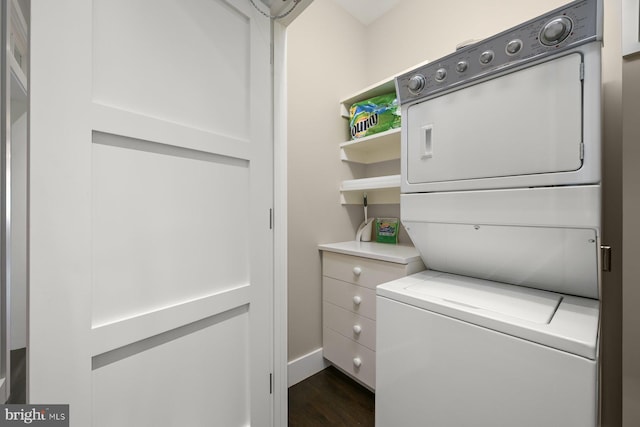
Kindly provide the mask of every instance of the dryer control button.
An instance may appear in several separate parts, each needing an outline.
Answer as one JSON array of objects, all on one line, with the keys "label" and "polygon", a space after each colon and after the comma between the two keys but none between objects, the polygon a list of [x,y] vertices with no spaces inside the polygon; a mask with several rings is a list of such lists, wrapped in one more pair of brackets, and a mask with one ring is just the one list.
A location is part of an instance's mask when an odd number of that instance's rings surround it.
[{"label": "dryer control button", "polygon": [[508,44],[507,43],[505,50],[508,55],[514,55],[516,54],[522,49],[523,45],[522,41],[520,39],[516,39],[509,41]]},{"label": "dryer control button", "polygon": [[488,50],[483,52],[480,56],[480,63],[484,64],[484,65],[488,64],[493,60],[495,55],[493,51],[492,50]]}]

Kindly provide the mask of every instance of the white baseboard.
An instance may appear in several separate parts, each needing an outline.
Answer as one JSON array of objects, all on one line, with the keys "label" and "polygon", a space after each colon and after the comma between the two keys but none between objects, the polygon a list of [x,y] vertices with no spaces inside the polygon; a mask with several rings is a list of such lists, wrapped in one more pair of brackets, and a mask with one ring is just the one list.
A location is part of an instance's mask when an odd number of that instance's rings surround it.
[{"label": "white baseboard", "polygon": [[319,372],[329,366],[329,363],[322,357],[323,351],[322,347],[315,350],[292,361],[288,362],[288,386],[290,387]]}]

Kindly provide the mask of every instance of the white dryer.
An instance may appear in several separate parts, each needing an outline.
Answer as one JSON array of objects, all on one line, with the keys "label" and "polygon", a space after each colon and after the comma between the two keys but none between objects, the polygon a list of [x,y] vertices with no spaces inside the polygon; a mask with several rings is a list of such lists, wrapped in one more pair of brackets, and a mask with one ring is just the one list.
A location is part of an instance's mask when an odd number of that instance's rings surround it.
[{"label": "white dryer", "polygon": [[601,200],[601,75],[602,7],[601,0],[579,0],[400,76],[395,80],[402,113],[401,219],[429,270],[377,287],[376,426],[489,427],[595,427],[598,420],[598,360],[601,252],[600,248]]}]

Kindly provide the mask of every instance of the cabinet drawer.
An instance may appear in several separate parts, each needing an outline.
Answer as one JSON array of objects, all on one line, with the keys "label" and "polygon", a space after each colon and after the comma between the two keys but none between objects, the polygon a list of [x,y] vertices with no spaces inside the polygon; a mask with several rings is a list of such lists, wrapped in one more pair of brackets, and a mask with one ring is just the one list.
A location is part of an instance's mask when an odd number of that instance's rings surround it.
[{"label": "cabinet drawer", "polygon": [[323,327],[323,353],[324,357],[343,370],[352,376],[373,389],[375,388],[375,352],[347,338],[328,328]]},{"label": "cabinet drawer", "polygon": [[408,272],[407,264],[398,264],[390,262],[376,260],[324,251],[323,254],[323,275],[340,280],[374,289],[377,285],[406,276]]},{"label": "cabinet drawer", "polygon": [[323,300],[334,304],[345,309],[371,319],[375,320],[376,306],[376,294],[374,290],[324,276],[323,279]]},{"label": "cabinet drawer", "polygon": [[359,315],[330,303],[326,302],[323,305],[323,326],[327,327],[354,341],[375,351],[376,334],[375,327],[375,321]]}]

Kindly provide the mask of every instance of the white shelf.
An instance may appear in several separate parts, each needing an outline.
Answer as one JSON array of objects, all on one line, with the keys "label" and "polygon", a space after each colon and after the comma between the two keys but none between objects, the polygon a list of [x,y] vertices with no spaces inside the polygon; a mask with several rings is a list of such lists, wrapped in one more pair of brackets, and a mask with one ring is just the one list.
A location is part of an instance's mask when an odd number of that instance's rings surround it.
[{"label": "white shelf", "polygon": [[[340,143],[340,155],[342,161],[363,164],[369,164],[398,159],[401,155],[401,129],[397,128],[369,136]],[[400,204],[400,175],[392,175],[343,181],[340,188],[342,204],[362,204],[364,192],[367,193],[368,204]],[[340,105],[340,115],[349,119],[349,108],[353,103],[384,94],[395,92],[395,77],[429,62],[424,62],[394,75],[341,100]]]},{"label": "white shelf", "polygon": [[346,180],[342,182],[341,191],[349,191],[368,190],[388,188],[399,187],[400,185],[400,175],[392,175],[388,176],[382,176],[358,179]]},{"label": "white shelf", "polygon": [[372,85],[340,101],[340,113],[342,117],[349,118],[349,108],[356,102],[389,93],[395,92],[395,82],[394,78],[390,78]]},{"label": "white shelf", "polygon": [[349,107],[355,102],[388,93],[395,92],[395,77],[403,74],[414,69],[427,64],[430,61],[426,60],[407,69],[399,72],[388,78],[371,85],[360,91],[340,101],[340,113],[342,117],[349,118]]},{"label": "white shelf", "polygon": [[355,163],[366,164],[371,164],[389,160],[400,159],[400,138],[401,132],[400,128],[396,128],[370,136],[348,141],[340,144],[340,152],[341,160]]},{"label": "white shelf", "polygon": [[390,176],[385,176],[348,180],[343,181],[340,188],[341,194],[341,204],[362,204],[364,193],[367,193],[368,204],[398,204],[400,200],[400,175],[392,175]]}]

